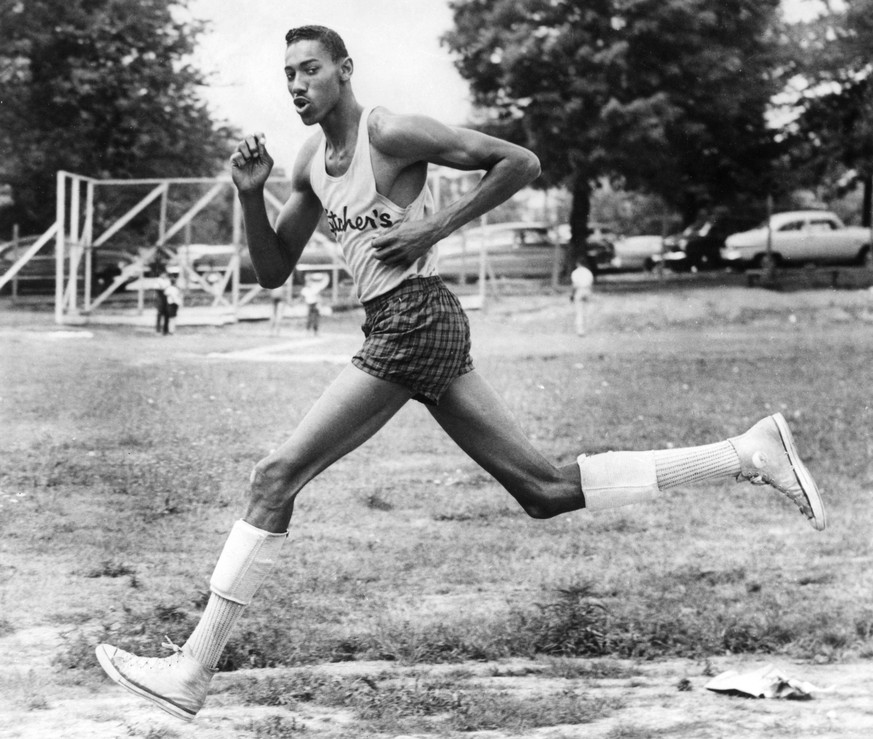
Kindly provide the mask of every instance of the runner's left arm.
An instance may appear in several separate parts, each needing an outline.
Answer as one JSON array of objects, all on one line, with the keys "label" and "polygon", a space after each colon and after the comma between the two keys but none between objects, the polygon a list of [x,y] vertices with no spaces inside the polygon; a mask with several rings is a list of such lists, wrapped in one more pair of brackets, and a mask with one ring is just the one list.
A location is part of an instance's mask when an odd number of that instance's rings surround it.
[{"label": "runner's left arm", "polygon": [[391,265],[406,266],[421,256],[434,244],[462,226],[496,207],[539,176],[541,170],[538,158],[530,151],[520,146],[470,129],[448,126],[426,116],[403,116],[387,114],[370,142],[385,154],[410,165],[423,161],[464,171],[484,170],[485,174],[471,190],[443,209],[420,221],[404,222],[380,235],[373,242],[377,258]]}]

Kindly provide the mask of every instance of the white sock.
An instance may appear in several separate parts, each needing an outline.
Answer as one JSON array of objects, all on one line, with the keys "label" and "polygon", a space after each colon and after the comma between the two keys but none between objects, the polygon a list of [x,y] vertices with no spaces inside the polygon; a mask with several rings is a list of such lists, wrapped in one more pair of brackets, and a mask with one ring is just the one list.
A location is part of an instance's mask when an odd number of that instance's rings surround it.
[{"label": "white sock", "polygon": [[197,626],[184,645],[184,650],[206,668],[215,669],[237,621],[244,611],[246,606],[227,600],[216,594],[212,593],[202,616]]},{"label": "white sock", "polygon": [[740,459],[733,445],[728,440],[713,444],[689,448],[654,451],[654,457],[658,486],[660,490],[710,479],[726,477],[736,477],[740,471]]},{"label": "white sock", "polygon": [[185,645],[186,652],[207,668],[215,668],[236,622],[273,568],[288,533],[277,534],[259,529],[239,519],[234,525],[225,543],[210,580],[211,595],[201,619]]},{"label": "white sock", "polygon": [[658,487],[653,452],[623,452],[608,452],[590,456],[582,455],[577,459],[580,471],[581,488],[586,508],[591,511],[605,510],[632,504],[650,501],[656,499],[660,491]]},{"label": "white sock", "polygon": [[708,445],[689,448],[640,452],[610,452],[589,456],[581,455],[577,460],[580,468],[581,486],[586,508],[592,511],[604,510],[654,500],[663,491],[672,487],[704,480],[737,475],[740,471],[740,460],[732,443],[726,441]]}]

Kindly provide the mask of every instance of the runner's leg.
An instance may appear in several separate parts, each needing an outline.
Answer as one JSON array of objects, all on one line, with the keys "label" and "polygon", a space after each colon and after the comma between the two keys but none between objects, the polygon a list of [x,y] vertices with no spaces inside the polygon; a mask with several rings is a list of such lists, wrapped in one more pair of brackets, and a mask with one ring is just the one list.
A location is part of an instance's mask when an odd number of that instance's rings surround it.
[{"label": "runner's leg", "polygon": [[284,532],[287,528],[296,495],[305,484],[330,465],[363,443],[379,430],[412,397],[412,392],[401,385],[376,378],[349,364],[318,400],[295,429],[290,438],[256,465],[252,475],[250,500],[244,520],[257,528],[276,533]]},{"label": "runner's leg", "polygon": [[503,400],[484,378],[475,370],[456,378],[443,395],[438,406],[428,406],[428,410],[439,424],[460,447],[465,452],[508,490],[530,516],[537,518],[545,518],[584,507],[584,499],[581,493],[579,467],[575,463],[557,468],[533,446]]},{"label": "runner's leg", "polygon": [[508,490],[531,517],[546,518],[583,507],[593,510],[602,510],[655,499],[660,492],[669,488],[717,478],[733,477],[772,487],[787,496],[817,530],[825,529],[826,515],[821,497],[814,480],[800,458],[785,419],[779,414],[765,418],[739,437],[691,448],[647,451],[624,451],[578,457],[576,464],[556,467],[533,447],[499,395],[474,371],[457,378],[443,396],[439,406],[430,409],[433,416],[462,449]]},{"label": "runner's leg", "polygon": [[[211,596],[200,622],[184,647],[199,661],[209,667],[216,666],[236,621],[273,566],[289,524],[295,497],[305,484],[331,464],[371,437],[409,398],[412,393],[401,386],[369,375],[349,364],[305,416],[287,441],[256,465],[252,475],[249,506],[243,521],[238,521],[230,535],[211,581]],[[274,550],[272,554],[265,555],[261,566],[253,560],[254,554]]]},{"label": "runner's leg", "polygon": [[287,441],[256,465],[251,480],[251,497],[244,520],[237,521],[229,534],[210,581],[211,594],[205,610],[195,630],[178,653],[168,658],[142,658],[107,644],[98,645],[97,657],[109,676],[122,687],[153,702],[164,710],[180,718],[191,720],[204,704],[216,666],[236,622],[271,572],[284,542],[296,495],[308,481],[331,464],[367,440],[393,416],[413,393],[399,385],[373,377],[349,365],[329,387],[306,415]]}]

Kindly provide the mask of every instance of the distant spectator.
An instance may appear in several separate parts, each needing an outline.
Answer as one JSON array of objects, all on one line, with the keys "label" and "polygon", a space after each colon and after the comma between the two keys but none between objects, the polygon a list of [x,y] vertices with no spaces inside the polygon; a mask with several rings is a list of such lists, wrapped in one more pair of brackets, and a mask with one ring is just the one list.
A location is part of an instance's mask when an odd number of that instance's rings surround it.
[{"label": "distant spectator", "polygon": [[583,260],[577,260],[576,266],[571,275],[571,281],[573,288],[572,298],[575,308],[575,329],[578,336],[585,336],[587,327],[589,302],[593,291],[594,275]]},{"label": "distant spectator", "polygon": [[284,314],[284,310],[286,302],[286,285],[270,290],[270,294],[272,310],[270,321],[270,334],[277,337],[280,333],[281,323]]},{"label": "distant spectator", "polygon": [[155,303],[157,312],[156,317],[156,332],[166,334],[168,330],[168,325],[169,319],[166,289],[171,285],[169,275],[166,270],[162,270],[154,285],[155,293]]},{"label": "distant spectator", "polygon": [[176,326],[177,316],[182,303],[182,293],[176,283],[177,279],[175,275],[169,276],[169,285],[165,288],[164,292],[167,304],[167,318],[164,328],[164,334],[174,334]]},{"label": "distant spectator", "polygon": [[311,330],[314,334],[318,334],[320,317],[320,295],[327,283],[323,275],[307,275],[306,279],[306,283],[302,291],[302,295],[308,308],[306,328],[307,332]]}]

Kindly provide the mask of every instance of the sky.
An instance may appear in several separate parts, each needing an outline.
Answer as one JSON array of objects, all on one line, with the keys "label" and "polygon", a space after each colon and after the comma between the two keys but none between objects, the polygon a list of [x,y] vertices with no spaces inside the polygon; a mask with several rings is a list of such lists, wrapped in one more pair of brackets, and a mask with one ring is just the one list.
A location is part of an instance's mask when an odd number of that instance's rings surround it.
[{"label": "sky", "polygon": [[[334,28],[343,37],[355,65],[353,84],[356,96],[363,105],[382,105],[398,113],[418,113],[435,117],[449,124],[464,124],[471,110],[468,86],[455,69],[449,51],[440,45],[439,37],[452,27],[452,16],[446,0],[246,0],[190,0],[191,16],[210,22],[210,31],[201,38],[194,63],[212,76],[204,94],[217,116],[237,126],[244,133],[263,131],[276,165],[289,173],[300,145],[312,132],[299,121],[286,88],[284,74],[284,35],[289,28],[307,24],[320,24]],[[782,0],[789,18],[798,19],[813,13],[820,0]]]}]

